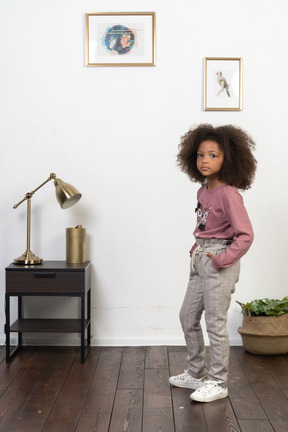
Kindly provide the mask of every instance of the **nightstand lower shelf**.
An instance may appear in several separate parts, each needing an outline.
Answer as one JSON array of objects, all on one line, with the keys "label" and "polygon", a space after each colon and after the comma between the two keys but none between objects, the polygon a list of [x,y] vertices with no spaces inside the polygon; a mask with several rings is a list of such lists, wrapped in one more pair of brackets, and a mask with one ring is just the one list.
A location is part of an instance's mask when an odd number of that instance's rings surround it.
[{"label": "nightstand lower shelf", "polygon": [[[35,332],[68,333],[81,333],[81,319],[17,319],[10,327],[10,332],[24,333],[25,332],[33,333]],[[87,318],[84,323],[85,330],[90,322]]]}]

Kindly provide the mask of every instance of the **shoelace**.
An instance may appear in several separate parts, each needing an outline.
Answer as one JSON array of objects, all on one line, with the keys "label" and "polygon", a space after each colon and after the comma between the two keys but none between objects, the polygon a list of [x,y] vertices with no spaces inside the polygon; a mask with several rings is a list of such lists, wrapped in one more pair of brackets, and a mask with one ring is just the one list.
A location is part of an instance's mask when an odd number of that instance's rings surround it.
[{"label": "shoelace", "polygon": [[177,378],[183,380],[181,381],[190,380],[188,379],[192,377],[188,374],[187,370],[184,370],[184,373],[177,376]]},{"label": "shoelace", "polygon": [[192,378],[194,381],[198,381],[200,382],[204,379],[198,379],[191,377],[191,376],[186,369],[185,371],[184,369],[184,373],[177,376],[176,378],[181,380],[184,381],[190,381]]},{"label": "shoelace", "polygon": [[201,388],[201,392],[205,394],[206,395],[210,393],[210,392],[214,390],[215,387],[219,387],[219,385],[218,384],[211,381],[207,381],[203,387]]}]

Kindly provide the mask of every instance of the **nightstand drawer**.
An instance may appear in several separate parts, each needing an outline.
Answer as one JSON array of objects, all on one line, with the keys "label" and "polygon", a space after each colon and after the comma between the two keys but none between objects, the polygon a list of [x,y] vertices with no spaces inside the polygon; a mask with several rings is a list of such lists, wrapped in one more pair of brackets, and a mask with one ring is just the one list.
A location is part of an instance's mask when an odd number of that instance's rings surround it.
[{"label": "nightstand drawer", "polygon": [[21,271],[12,271],[6,272],[6,293],[29,293],[33,294],[37,293],[42,294],[48,294],[55,293],[59,294],[66,293],[85,293],[85,273],[81,272],[54,271],[52,270],[38,271],[36,268],[35,271],[29,271],[25,270]]}]

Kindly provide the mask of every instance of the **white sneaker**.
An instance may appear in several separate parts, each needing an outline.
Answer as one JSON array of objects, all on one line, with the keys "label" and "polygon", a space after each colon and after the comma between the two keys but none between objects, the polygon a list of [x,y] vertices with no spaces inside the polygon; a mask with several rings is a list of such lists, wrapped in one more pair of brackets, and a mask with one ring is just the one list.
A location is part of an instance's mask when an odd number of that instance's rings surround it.
[{"label": "white sneaker", "polygon": [[191,376],[186,370],[183,371],[185,372],[179,375],[170,377],[169,380],[170,384],[177,387],[194,389],[194,390],[204,385],[204,383],[205,377],[201,379],[196,379]]},{"label": "white sneaker", "polygon": [[194,392],[190,395],[190,398],[195,401],[202,402],[210,402],[227,397],[228,395],[228,389],[221,386],[216,382],[218,381],[211,381],[207,380],[201,388],[199,388]]}]

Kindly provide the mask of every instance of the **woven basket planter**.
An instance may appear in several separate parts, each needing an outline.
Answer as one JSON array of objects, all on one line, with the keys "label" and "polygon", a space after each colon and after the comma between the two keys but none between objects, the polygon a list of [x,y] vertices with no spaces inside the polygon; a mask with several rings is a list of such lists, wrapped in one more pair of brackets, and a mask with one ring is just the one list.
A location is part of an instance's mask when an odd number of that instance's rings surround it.
[{"label": "woven basket planter", "polygon": [[276,355],[288,353],[288,313],[278,316],[243,316],[242,326],[238,330],[241,336],[244,349],[251,353],[261,355]]}]

